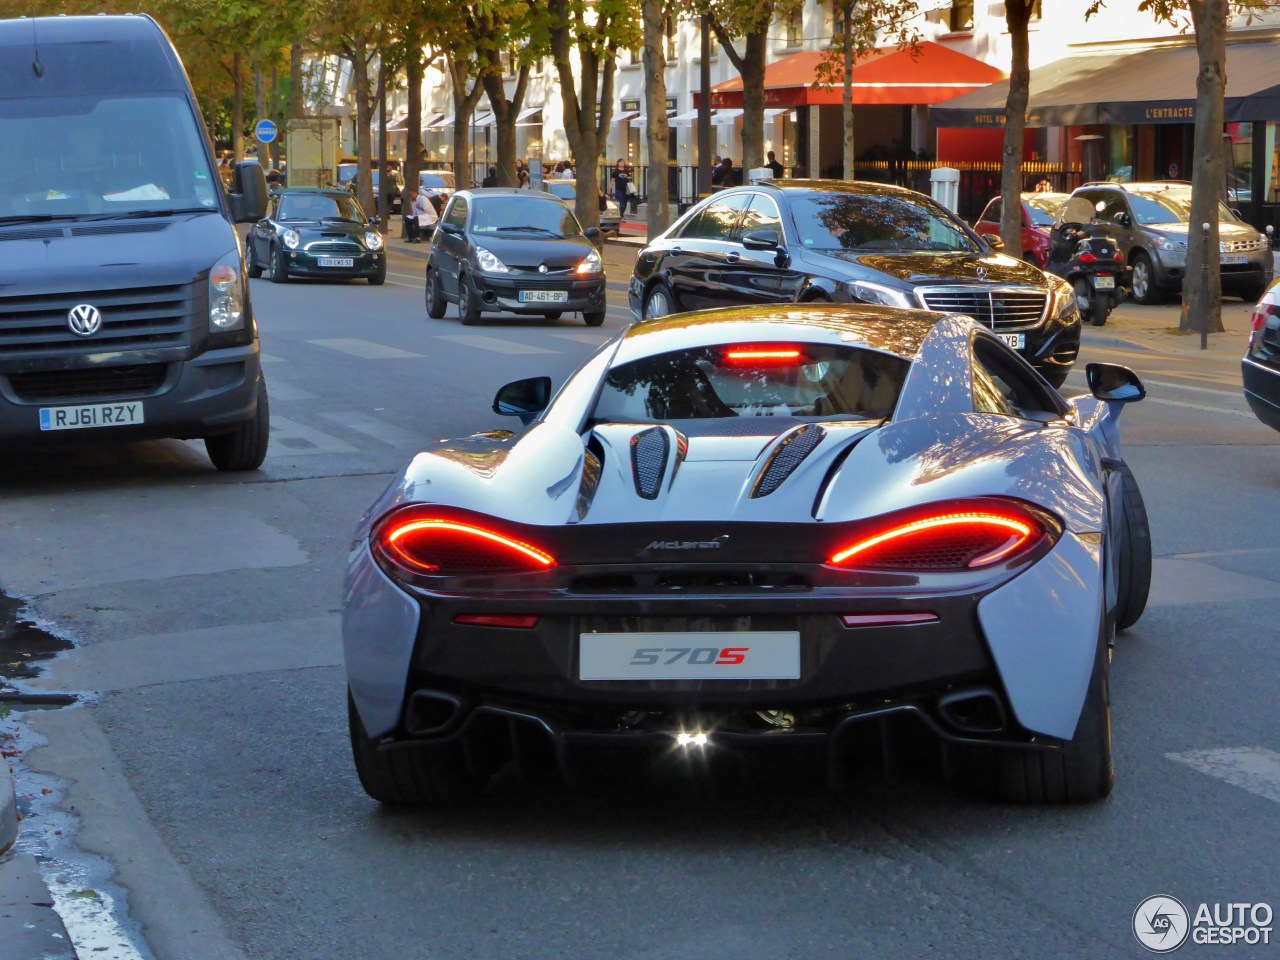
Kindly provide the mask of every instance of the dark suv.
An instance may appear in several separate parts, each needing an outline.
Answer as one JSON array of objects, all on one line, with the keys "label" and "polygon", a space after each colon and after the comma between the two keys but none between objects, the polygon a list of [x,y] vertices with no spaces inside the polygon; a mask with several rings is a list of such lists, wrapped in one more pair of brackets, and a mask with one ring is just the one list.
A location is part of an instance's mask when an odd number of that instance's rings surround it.
[{"label": "dark suv", "polygon": [[876,303],[968,315],[988,326],[1029,360],[1055,387],[1063,384],[1080,348],[1080,317],[1071,286],[1025,262],[996,252],[959,219],[924,194],[888,185],[858,182],[788,180],[783,182],[766,181],[717,193],[696,205],[638,254],[629,289],[630,311],[638,322],[682,311],[730,305],[818,301]]},{"label": "dark suv", "polygon": [[[1156,181],[1152,182],[1090,183],[1075,190],[1071,196],[1085,198],[1097,212],[1097,218],[1106,222],[1132,270],[1132,290],[1135,301],[1152,304],[1180,289],[1185,271],[1192,184],[1182,181]],[[1219,203],[1219,236],[1222,285],[1224,292],[1235,294],[1250,302],[1256,301],[1266,289],[1273,275],[1272,252],[1267,238],[1242,220],[1223,204]]]}]

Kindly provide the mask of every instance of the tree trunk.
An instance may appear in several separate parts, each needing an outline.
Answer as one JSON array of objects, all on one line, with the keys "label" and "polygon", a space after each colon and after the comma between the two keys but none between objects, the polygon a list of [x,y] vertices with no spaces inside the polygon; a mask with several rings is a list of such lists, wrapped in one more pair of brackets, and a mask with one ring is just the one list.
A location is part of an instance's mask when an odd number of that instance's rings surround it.
[{"label": "tree trunk", "polygon": [[293,43],[290,49],[290,97],[289,112],[292,117],[301,118],[307,115],[302,65],[303,61],[302,48],[301,43]]},{"label": "tree trunk", "polygon": [[489,68],[482,77],[483,86],[496,121],[497,139],[497,177],[499,186],[513,187],[518,186],[516,167],[516,122],[523,105],[531,68],[528,64],[520,66],[514,93],[509,100],[506,96],[501,60],[496,51],[491,49],[484,52],[489,62]]},{"label": "tree trunk", "polygon": [[[608,25],[598,22],[590,29],[579,22],[572,22],[566,0],[549,0],[552,53],[560,83],[560,90],[565,117],[565,132],[570,145],[576,180],[575,212],[584,227],[599,226],[599,178],[600,146],[607,133],[613,110],[613,85],[617,53],[609,42],[602,53],[589,41],[593,33],[597,37],[608,34]],[[580,74],[579,79],[581,93],[577,94],[570,53],[572,47],[577,49]],[[599,89],[600,113],[596,114],[596,94]]]},{"label": "tree trunk", "polygon": [[1021,166],[1030,77],[1028,28],[1031,12],[1032,0],[1006,0],[1005,6],[1007,25],[1010,34],[1012,53],[1009,90],[1006,103],[1001,185],[1002,211],[1000,230],[1006,253],[1021,258],[1023,251],[1021,194],[1023,187]]},{"label": "tree trunk", "polygon": [[855,164],[855,141],[852,93],[852,81],[854,61],[853,25],[852,21],[854,0],[842,0],[843,34],[842,40],[843,54],[842,108],[844,141],[843,164],[843,175],[846,180],[856,179]]},{"label": "tree trunk", "polygon": [[355,49],[350,57],[353,67],[353,82],[357,116],[357,180],[358,200],[365,211],[374,210],[370,172],[372,155],[371,124],[372,107],[369,90],[368,61],[363,45]]},{"label": "tree trunk", "polygon": [[234,159],[238,161],[243,159],[245,146],[243,133],[245,125],[244,110],[245,94],[243,68],[240,52],[238,52],[233,55],[233,82],[234,94],[232,114],[232,151]]},{"label": "tree trunk", "polygon": [[[1180,330],[1222,332],[1218,202],[1224,177],[1223,129],[1224,119],[1224,97],[1226,85],[1225,50],[1226,21],[1229,12],[1227,0],[1201,0],[1189,4],[1195,33],[1199,64],[1195,113],[1194,157],[1186,274],[1184,278]],[[1202,224],[1209,224],[1207,239]]]},{"label": "tree trunk", "polygon": [[421,93],[423,66],[422,61],[421,44],[416,38],[411,45],[406,66],[406,81],[408,89],[408,115],[406,123],[406,154],[404,167],[405,191],[418,188],[422,154]]},{"label": "tree trunk", "polygon": [[698,124],[698,175],[695,187],[695,199],[711,192],[711,184],[713,155],[711,113],[711,73],[710,64],[712,44],[710,18],[704,14],[700,19],[700,63],[699,70],[700,94]]},{"label": "tree trunk", "polygon": [[644,45],[642,59],[645,78],[646,113],[646,137],[649,161],[648,180],[644,190],[647,196],[647,236],[651,240],[665,230],[669,222],[668,181],[669,128],[666,111],[665,54],[664,46],[665,0],[643,0]]},{"label": "tree trunk", "polygon": [[731,40],[717,22],[711,21],[722,48],[741,76],[743,84],[743,154],[738,165],[744,180],[749,170],[763,165],[765,160],[763,131],[765,100],[765,75],[768,31],[771,21],[767,19],[758,29],[744,34],[745,54],[738,54]]},{"label": "tree trunk", "polygon": [[452,133],[453,166],[458,189],[465,189],[471,183],[470,166],[470,120],[483,90],[478,78],[473,80],[469,90],[467,86],[469,61],[446,55],[446,64],[452,81],[451,90],[454,113],[454,127]]},{"label": "tree trunk", "polygon": [[286,126],[283,111],[284,101],[280,95],[278,67],[272,66],[271,79],[268,101],[268,110],[277,130],[277,137],[267,145],[272,169],[279,169],[281,154],[284,146],[283,141]]},{"label": "tree trunk", "polygon": [[380,61],[376,93],[379,116],[378,127],[378,149],[377,154],[379,173],[379,189],[377,211],[382,231],[386,232],[390,214],[390,199],[391,181],[388,160],[389,137],[387,127],[387,80],[385,66]]}]

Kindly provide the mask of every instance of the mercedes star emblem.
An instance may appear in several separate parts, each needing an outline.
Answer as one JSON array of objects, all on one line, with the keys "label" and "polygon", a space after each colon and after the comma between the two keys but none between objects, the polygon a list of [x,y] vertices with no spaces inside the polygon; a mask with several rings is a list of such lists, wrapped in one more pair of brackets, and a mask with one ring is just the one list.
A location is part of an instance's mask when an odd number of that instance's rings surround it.
[{"label": "mercedes star emblem", "polygon": [[978,265],[976,268],[976,275],[978,279],[985,279],[986,275],[986,270],[984,266]]},{"label": "mercedes star emblem", "polygon": [[71,331],[77,335],[86,337],[96,334],[101,327],[102,319],[100,312],[95,306],[88,304],[78,304],[68,312],[67,322]]},{"label": "mercedes star emblem", "polygon": [[548,266],[544,263],[539,265],[539,272],[544,274],[548,272]]}]

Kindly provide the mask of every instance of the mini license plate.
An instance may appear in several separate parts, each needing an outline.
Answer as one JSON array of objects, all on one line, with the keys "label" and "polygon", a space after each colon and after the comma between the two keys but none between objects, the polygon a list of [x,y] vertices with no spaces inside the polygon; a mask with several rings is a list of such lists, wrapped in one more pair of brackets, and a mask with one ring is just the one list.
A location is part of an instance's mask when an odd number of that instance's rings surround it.
[{"label": "mini license plate", "polygon": [[725,631],[721,632],[587,633],[580,635],[579,680],[796,679],[800,678],[800,647],[798,631]]},{"label": "mini license plate", "polygon": [[1220,263],[1224,265],[1242,265],[1248,262],[1248,256],[1236,254],[1230,255],[1221,255],[1220,259]]},{"label": "mini license plate", "polygon": [[1025,333],[999,333],[996,335],[1009,346],[1020,350],[1026,348]]},{"label": "mini license plate", "polygon": [[319,267],[351,267],[355,264],[353,258],[340,258],[320,257],[317,262]]},{"label": "mini license plate", "polygon": [[42,431],[63,430],[143,424],[144,420],[143,402],[137,401],[127,403],[101,404],[39,408],[40,427]]},{"label": "mini license plate", "polygon": [[568,295],[566,291],[547,291],[541,290],[527,291],[519,291],[519,302],[565,303],[568,299]]},{"label": "mini license plate", "polygon": [[1100,290],[1104,289],[1109,290],[1115,288],[1115,277],[1108,275],[1098,275],[1093,278],[1095,288]]}]

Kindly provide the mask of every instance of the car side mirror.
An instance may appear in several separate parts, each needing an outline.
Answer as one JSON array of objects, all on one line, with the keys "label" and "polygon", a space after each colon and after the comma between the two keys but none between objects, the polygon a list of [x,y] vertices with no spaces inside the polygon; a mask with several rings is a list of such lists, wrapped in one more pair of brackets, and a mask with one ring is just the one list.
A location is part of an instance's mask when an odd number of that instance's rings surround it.
[{"label": "car side mirror", "polygon": [[1002,237],[998,234],[989,233],[983,235],[986,244],[991,250],[998,251],[1003,250],[1005,245]]},{"label": "car side mirror", "polygon": [[228,195],[231,207],[233,222],[238,223],[253,223],[262,219],[266,214],[268,203],[268,191],[265,173],[260,163],[253,161],[242,161],[233,167],[232,188]]},{"label": "car side mirror", "polygon": [[1132,222],[1128,213],[1122,211],[1114,215],[1113,220],[1117,225],[1123,228],[1129,228]]},{"label": "car side mirror", "polygon": [[762,230],[746,234],[742,238],[743,247],[748,250],[763,251],[776,250],[780,245],[780,236],[775,230]]},{"label": "car side mirror", "polygon": [[587,227],[584,231],[584,236],[589,239],[595,240],[600,234],[599,228],[592,226],[594,227]]},{"label": "car side mirror", "polygon": [[1086,365],[1086,379],[1091,393],[1099,400],[1124,403],[1143,399],[1146,394],[1145,389],[1136,373],[1127,367],[1117,364],[1092,362]]},{"label": "car side mirror", "polygon": [[551,379],[547,375],[514,381],[506,384],[497,391],[492,408],[495,413],[506,416],[519,416],[523,423],[527,424],[548,406],[551,394]]},{"label": "car side mirror", "polygon": [[440,229],[444,232],[451,235],[459,235],[463,233],[462,228],[453,223],[446,222],[440,224]]},{"label": "car side mirror", "polygon": [[380,224],[380,218],[376,215],[369,217],[369,225],[376,226]]}]

